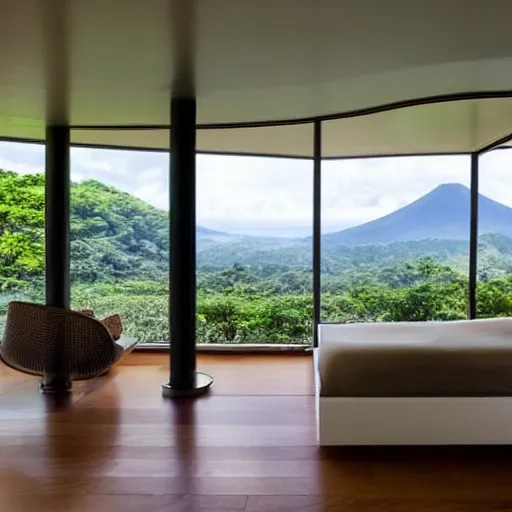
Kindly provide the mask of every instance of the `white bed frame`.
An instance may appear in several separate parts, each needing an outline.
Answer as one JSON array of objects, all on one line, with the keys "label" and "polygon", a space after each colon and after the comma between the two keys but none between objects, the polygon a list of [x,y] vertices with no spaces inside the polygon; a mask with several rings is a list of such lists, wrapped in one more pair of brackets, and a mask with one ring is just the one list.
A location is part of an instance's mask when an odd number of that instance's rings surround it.
[{"label": "white bed frame", "polygon": [[402,398],[388,397],[320,397],[320,379],[318,371],[318,349],[314,349],[314,359],[316,390],[316,412],[318,441],[321,446],[388,445],[512,445],[512,397],[406,397]]}]

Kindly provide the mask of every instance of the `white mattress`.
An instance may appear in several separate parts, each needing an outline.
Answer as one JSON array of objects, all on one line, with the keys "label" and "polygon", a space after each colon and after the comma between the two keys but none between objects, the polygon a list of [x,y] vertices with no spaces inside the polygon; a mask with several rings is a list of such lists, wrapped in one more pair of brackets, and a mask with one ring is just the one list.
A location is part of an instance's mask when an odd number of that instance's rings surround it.
[{"label": "white mattress", "polygon": [[321,396],[495,396],[512,395],[512,318],[501,318],[469,321],[441,322],[350,324],[319,324],[319,370]]}]

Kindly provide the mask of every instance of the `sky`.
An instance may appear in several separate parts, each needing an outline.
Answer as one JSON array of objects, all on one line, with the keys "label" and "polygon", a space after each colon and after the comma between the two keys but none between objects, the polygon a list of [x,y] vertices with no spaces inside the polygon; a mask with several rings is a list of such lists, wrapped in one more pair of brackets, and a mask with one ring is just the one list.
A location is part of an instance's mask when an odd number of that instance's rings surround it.
[{"label": "sky", "polygon": [[[312,231],[312,162],[293,159],[197,155],[197,222],[204,227],[234,233],[279,236],[309,236]],[[366,222],[387,214],[413,201],[443,183],[460,183],[469,187],[470,177],[470,156],[435,156],[431,157],[403,157],[325,161],[322,165],[322,232],[339,230]],[[91,148],[71,148],[71,179],[76,182],[93,179],[127,192],[161,209],[168,209],[169,156],[165,153],[95,149]],[[499,150],[484,155],[480,162],[480,193],[512,207],[512,150]],[[44,146],[25,143],[0,142],[0,168],[12,170],[21,174],[44,172]]]}]

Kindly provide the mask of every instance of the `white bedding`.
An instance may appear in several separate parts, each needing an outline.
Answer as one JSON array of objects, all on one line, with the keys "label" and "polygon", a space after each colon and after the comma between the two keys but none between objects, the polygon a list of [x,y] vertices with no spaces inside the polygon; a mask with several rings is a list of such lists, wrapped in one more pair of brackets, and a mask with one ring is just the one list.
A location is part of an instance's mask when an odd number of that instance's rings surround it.
[{"label": "white bedding", "polygon": [[330,324],[320,324],[319,329],[319,362],[320,392],[322,396],[495,396],[512,395],[512,318],[502,318],[467,321],[415,323]]}]

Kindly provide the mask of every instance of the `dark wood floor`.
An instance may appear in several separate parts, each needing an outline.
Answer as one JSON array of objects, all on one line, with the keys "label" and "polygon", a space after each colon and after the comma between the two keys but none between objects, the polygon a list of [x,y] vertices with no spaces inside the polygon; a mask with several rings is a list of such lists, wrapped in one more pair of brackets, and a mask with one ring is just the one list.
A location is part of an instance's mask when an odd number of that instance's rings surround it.
[{"label": "dark wood floor", "polygon": [[38,393],[34,379],[0,366],[0,512],[117,512],[193,512],[197,510],[217,512],[252,511],[393,511],[397,512],[442,511],[512,511],[512,453],[506,448],[424,449],[383,449],[321,450],[316,447],[312,368],[310,357],[297,355],[201,355],[198,366],[217,377],[210,396],[197,400],[167,401],[161,398],[160,384],[168,378],[168,363],[166,355],[141,353],[133,354],[108,377],[76,385],[68,405],[51,403]]}]

